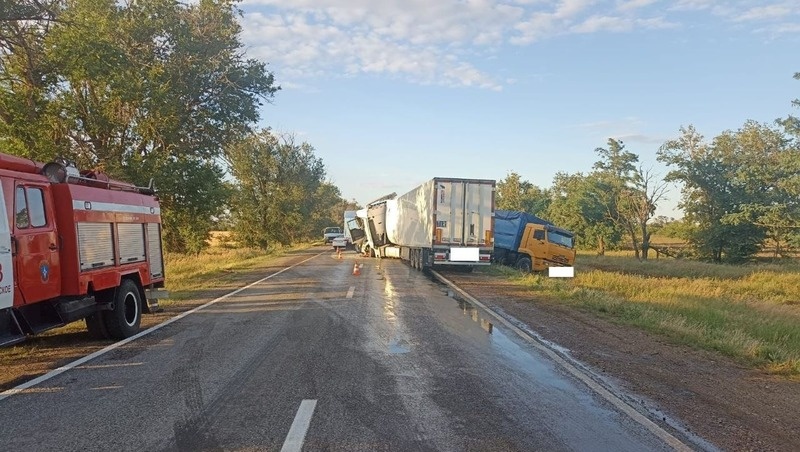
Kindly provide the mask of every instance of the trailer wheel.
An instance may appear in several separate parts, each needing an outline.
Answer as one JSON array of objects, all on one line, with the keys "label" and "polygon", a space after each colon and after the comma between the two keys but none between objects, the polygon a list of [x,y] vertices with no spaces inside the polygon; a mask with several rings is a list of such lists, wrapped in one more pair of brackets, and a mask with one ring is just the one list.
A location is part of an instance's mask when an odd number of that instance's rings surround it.
[{"label": "trailer wheel", "polygon": [[518,260],[516,264],[516,268],[523,272],[528,273],[530,273],[532,268],[532,263],[530,258],[526,257],[523,257]]},{"label": "trailer wheel", "polygon": [[134,335],[139,332],[142,313],[142,305],[141,296],[137,286],[134,282],[129,279],[123,279],[118,289],[114,302],[114,309],[110,311],[103,311],[104,317],[105,325],[111,338],[118,339],[123,339]]},{"label": "trailer wheel", "polygon": [[102,312],[97,312],[85,318],[86,325],[89,334],[92,339],[101,340],[109,339],[110,337],[103,318]]}]

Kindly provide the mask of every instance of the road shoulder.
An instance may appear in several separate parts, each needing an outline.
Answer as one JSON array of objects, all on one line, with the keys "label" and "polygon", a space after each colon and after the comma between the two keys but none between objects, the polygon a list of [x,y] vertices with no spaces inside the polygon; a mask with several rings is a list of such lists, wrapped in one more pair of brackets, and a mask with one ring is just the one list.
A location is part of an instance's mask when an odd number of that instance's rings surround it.
[{"label": "road shoulder", "polygon": [[448,273],[447,277],[484,303],[521,321],[543,338],[568,349],[573,357],[589,365],[597,372],[631,393],[641,396],[645,404],[657,407],[670,416],[681,420],[686,428],[724,449],[747,450],[800,450],[800,383],[795,382],[744,367],[721,355],[672,343],[665,339],[630,326],[620,325],[579,310],[539,300],[498,278],[478,273],[468,274]]}]

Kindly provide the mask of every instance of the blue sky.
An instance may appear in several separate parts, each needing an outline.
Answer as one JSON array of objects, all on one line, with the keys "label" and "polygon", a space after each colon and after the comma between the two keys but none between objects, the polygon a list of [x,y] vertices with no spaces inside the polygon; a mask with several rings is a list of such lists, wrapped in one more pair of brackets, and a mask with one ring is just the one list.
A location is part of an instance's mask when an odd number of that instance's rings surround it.
[{"label": "blue sky", "polygon": [[[709,139],[724,130],[738,128],[748,119],[768,121],[794,113],[790,101],[800,96],[800,82],[791,77],[800,67],[795,57],[800,46],[800,0],[747,1],[673,0],[382,0],[246,0],[240,5],[246,55],[265,61],[282,87],[272,103],[262,108],[262,125],[311,143],[325,163],[328,175],[345,197],[364,203],[393,191],[401,194],[435,176],[503,179],[511,170],[539,186],[549,187],[556,172],[588,172],[597,158],[594,150],[612,137],[623,140],[644,165],[662,176],[669,170],[656,161],[656,150],[666,140],[677,135],[680,126],[692,124]],[[678,217],[679,188],[673,186],[657,213]]]}]

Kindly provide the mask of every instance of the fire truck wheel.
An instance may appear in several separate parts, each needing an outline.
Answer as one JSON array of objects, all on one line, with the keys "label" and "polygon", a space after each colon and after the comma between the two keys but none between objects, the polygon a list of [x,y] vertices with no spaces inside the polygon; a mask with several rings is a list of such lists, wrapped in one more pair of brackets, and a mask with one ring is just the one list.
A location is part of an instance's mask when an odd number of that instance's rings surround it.
[{"label": "fire truck wheel", "polygon": [[117,295],[114,301],[114,309],[109,311],[104,311],[105,325],[111,337],[115,339],[122,339],[138,334],[140,325],[142,312],[142,305],[140,293],[135,283],[128,279],[123,279],[117,292]]},{"label": "fire truck wheel", "polygon": [[87,329],[91,338],[99,340],[109,339],[110,337],[107,328],[106,328],[102,314],[102,312],[98,312],[94,314],[85,318]]},{"label": "fire truck wheel", "polygon": [[517,261],[516,268],[525,273],[529,273],[531,272],[532,264],[531,259],[526,257],[522,257],[524,258],[521,258]]}]

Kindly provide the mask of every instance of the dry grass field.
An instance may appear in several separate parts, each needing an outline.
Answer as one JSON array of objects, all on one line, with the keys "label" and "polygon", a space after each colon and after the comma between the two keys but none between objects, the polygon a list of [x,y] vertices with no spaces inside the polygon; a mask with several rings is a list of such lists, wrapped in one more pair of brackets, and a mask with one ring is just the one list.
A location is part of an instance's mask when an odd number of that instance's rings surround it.
[{"label": "dry grass field", "polygon": [[792,259],[779,264],[724,265],[666,258],[638,261],[621,252],[599,256],[589,253],[579,253],[576,262],[576,276],[572,279],[556,279],[541,275],[523,275],[513,269],[496,266],[487,271],[503,277],[529,292],[532,297],[581,309],[626,324],[667,336],[677,342],[721,352],[745,363],[794,378],[800,376],[800,262]]}]

